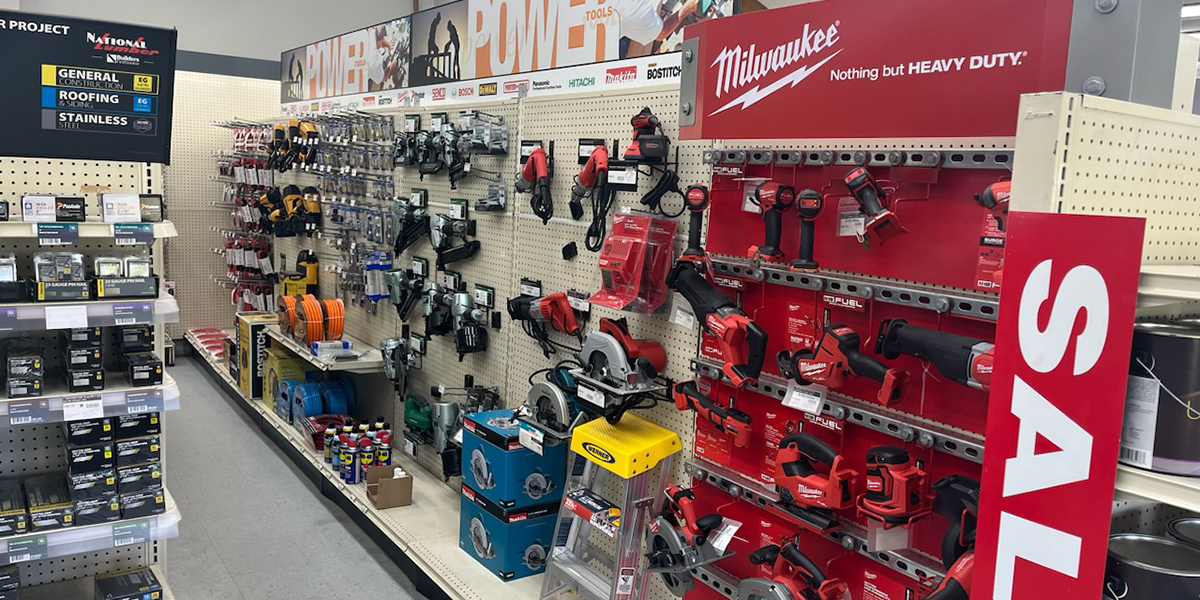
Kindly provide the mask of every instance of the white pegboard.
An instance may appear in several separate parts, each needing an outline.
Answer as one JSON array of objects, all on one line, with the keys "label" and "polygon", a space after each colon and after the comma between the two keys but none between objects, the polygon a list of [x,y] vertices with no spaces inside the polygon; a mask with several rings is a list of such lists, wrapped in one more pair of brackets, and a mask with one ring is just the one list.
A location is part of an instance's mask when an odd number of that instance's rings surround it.
[{"label": "white pegboard", "polygon": [[212,153],[219,151],[229,151],[232,146],[232,131],[210,125],[215,121],[232,119],[259,120],[274,116],[278,111],[278,85],[277,81],[181,71],[176,74],[172,145],[172,164],[163,168],[163,187],[169,218],[175,223],[179,236],[169,241],[166,251],[167,279],[175,282],[180,305],[180,322],[166,326],[171,338],[181,338],[186,330],[207,326],[228,326],[233,322],[229,291],[213,282],[210,276],[222,276],[226,270],[224,257],[213,253],[212,248],[223,244],[223,238],[212,227],[231,227],[230,209],[216,207],[212,204],[221,200],[223,183],[212,179],[217,173],[217,160]]},{"label": "white pegboard", "polygon": [[1114,501],[1113,506],[1111,533],[1136,533],[1163,536],[1167,535],[1167,525],[1172,521],[1180,518],[1197,516],[1196,514],[1186,510],[1166,504],[1145,502]]},{"label": "white pegboard", "polygon": [[39,561],[20,563],[19,567],[22,586],[38,585],[85,577],[153,564],[157,561],[157,541],[146,544],[135,544],[91,553],[67,556]]}]

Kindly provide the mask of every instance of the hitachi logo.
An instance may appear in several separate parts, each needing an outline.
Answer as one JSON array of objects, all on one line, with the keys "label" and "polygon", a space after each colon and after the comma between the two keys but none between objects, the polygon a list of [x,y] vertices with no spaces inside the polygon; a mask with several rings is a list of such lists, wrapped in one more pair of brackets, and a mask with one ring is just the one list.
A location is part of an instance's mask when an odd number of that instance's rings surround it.
[{"label": "hitachi logo", "polygon": [[134,40],[112,37],[108,32],[98,35],[87,31],[86,38],[88,42],[94,44],[94,49],[110,52],[122,52],[134,54],[153,55],[160,53],[156,50],[149,50],[146,44],[144,37],[139,37]]},{"label": "hitachi logo", "polygon": [[[757,52],[757,44],[752,44],[745,50],[740,46],[732,48],[725,47],[710,66],[718,67],[716,97],[748,86],[801,60],[831,47],[839,42],[838,21],[824,29],[812,29],[810,24],[805,24],[800,37],[761,53]],[[840,49],[814,64],[800,66],[782,78],[761,89],[756,85],[711,114],[715,115],[739,104],[745,108],[785,87],[794,86],[838,54]]]}]

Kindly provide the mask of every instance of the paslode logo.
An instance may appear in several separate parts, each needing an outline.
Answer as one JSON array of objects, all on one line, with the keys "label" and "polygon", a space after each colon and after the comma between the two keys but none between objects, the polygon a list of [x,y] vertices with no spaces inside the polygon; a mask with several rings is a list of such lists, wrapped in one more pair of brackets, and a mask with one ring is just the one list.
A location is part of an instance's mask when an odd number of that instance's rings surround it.
[{"label": "paslode logo", "polygon": [[503,91],[506,94],[514,94],[519,92],[522,86],[529,87],[530,83],[530,79],[523,79],[519,80],[515,80],[504,82]]},{"label": "paslode logo", "polygon": [[431,94],[431,99],[434,101],[446,100],[447,90],[445,87],[440,87],[432,89]]},{"label": "paslode logo", "polygon": [[143,36],[135,39],[115,38],[108,32],[99,35],[88,31],[85,36],[89,44],[93,44],[93,49],[99,51],[112,52],[150,56],[159,54],[158,50],[149,49]]},{"label": "paslode logo", "polygon": [[[747,108],[782,89],[796,85],[840,53],[840,49],[814,63],[799,65],[782,77],[764,87],[760,87],[759,82],[769,76],[785,69],[800,61],[830,48],[838,43],[840,21],[836,21],[824,29],[813,29],[809,23],[805,23],[801,36],[761,53],[757,51],[757,44],[750,44],[746,50],[740,46],[723,48],[710,66],[717,68],[715,96],[720,99],[724,94],[738,91],[748,86],[753,86],[710,114],[712,116],[739,105],[741,109]],[[796,31],[792,28],[782,27],[774,30]]]},{"label": "paslode logo", "polygon": [[654,63],[647,66],[646,77],[649,80],[653,80],[671,78],[677,78],[681,76],[681,66],[676,66],[656,67]]},{"label": "paslode logo", "polygon": [[489,96],[496,95],[498,90],[498,85],[494,82],[488,83],[479,84],[478,88],[478,92],[480,96]]},{"label": "paslode logo", "polygon": [[609,85],[616,84],[626,83],[637,79],[637,68],[635,64],[627,67],[623,67],[611,68],[606,70],[606,78],[605,83]]},{"label": "paslode logo", "polygon": [[615,462],[615,458],[609,452],[598,446],[589,442],[585,442],[580,445],[587,453],[597,460],[610,464]]}]

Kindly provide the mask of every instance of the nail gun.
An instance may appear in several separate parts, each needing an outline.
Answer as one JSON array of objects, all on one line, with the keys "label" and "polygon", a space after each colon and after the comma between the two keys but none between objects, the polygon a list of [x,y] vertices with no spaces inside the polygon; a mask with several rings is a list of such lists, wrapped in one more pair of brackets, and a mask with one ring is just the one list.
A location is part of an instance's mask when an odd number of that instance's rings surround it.
[{"label": "nail gun", "polygon": [[386,272],[386,277],[391,300],[397,309],[398,315],[401,321],[406,321],[420,296],[424,283],[424,278],[416,275],[411,269],[394,269]]},{"label": "nail gun", "polygon": [[[452,263],[471,258],[479,252],[481,245],[478,240],[466,241],[467,236],[476,236],[476,221],[466,219],[457,219],[441,214],[436,214],[429,218],[429,233],[432,246],[437,253],[436,268],[440,270]],[[452,240],[456,237],[462,238],[465,243],[457,247],[452,247]]]}]

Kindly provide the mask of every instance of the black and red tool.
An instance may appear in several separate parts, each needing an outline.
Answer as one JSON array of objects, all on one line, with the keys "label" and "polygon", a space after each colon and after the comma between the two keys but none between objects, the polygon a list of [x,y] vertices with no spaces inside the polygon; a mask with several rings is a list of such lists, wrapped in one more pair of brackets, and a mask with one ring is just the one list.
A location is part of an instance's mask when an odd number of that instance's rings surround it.
[{"label": "black and red tool", "polygon": [[532,151],[526,161],[521,174],[516,181],[516,190],[523,193],[531,193],[531,205],[533,213],[537,216],[546,224],[553,217],[553,201],[551,196],[547,154],[544,148],[539,146]]},{"label": "black and red tool", "polygon": [[550,341],[545,326],[549,325],[555,330],[579,339],[582,328],[566,294],[561,291],[540,297],[525,295],[510,299],[507,305],[508,313],[513,320],[522,321],[526,333],[537,341],[546,357],[555,353],[556,344]]},{"label": "black and red tool", "polygon": [[685,381],[676,383],[673,389],[673,396],[677,410],[694,410],[699,414],[700,418],[706,420],[718,429],[732,438],[734,447],[744,448],[748,446],[751,438],[751,419],[749,415],[735,408],[724,408],[707,396],[701,393],[694,381]]},{"label": "black and red tool", "polygon": [[895,213],[888,209],[886,193],[864,167],[856,167],[845,176],[844,182],[860,206],[860,210],[865,216],[864,232],[858,235],[859,241],[866,247],[880,247],[888,240],[907,231],[901,224]]},{"label": "black and red tool", "polygon": [[1011,195],[1011,181],[1002,181],[990,185],[980,194],[975,194],[974,199],[983,208],[991,212],[997,222],[997,230],[1005,231],[1005,223],[1008,213],[1009,200]]},{"label": "black and red tool", "polygon": [[873,447],[866,455],[865,483],[866,491],[858,500],[859,514],[882,524],[885,529],[898,526],[907,527],[929,514],[931,510],[931,502],[926,486],[926,472],[914,464],[908,452],[903,447]]},{"label": "black and red tool", "polygon": [[751,198],[752,202],[761,209],[765,233],[763,244],[750,247],[746,253],[749,257],[771,262],[781,262],[785,258],[780,246],[782,231],[782,213],[796,201],[796,190],[791,186],[772,181],[767,181],[759,184]]},{"label": "black and red tool", "polygon": [[667,276],[667,285],[678,292],[686,299],[705,330],[716,338],[725,363],[721,369],[734,385],[738,387],[756,381],[761,371],[766,352],[767,335],[764,329],[750,318],[701,274],[694,264],[686,261],[678,261]]},{"label": "black and red tool", "polygon": [[823,534],[840,528],[840,524],[830,511],[848,509],[856,504],[853,489],[858,473],[843,466],[844,458],[826,443],[811,434],[801,432],[788,435],[781,440],[776,459],[775,482],[780,498],[778,508],[815,532]]},{"label": "black and red tool", "polygon": [[[755,565],[771,564],[773,568],[768,582],[786,588],[786,593],[781,593],[770,586],[763,586],[763,578],[750,578],[742,581],[737,598],[777,600],[781,599],[800,600],[850,600],[849,587],[839,579],[827,577],[821,569],[806,555],[797,548],[794,542],[789,541],[782,547],[775,545],[764,546],[750,554],[749,561]],[[755,587],[763,588],[756,592]]]},{"label": "black and red tool", "polygon": [[699,518],[694,508],[695,496],[691,489],[682,487],[676,484],[669,484],[664,491],[665,496],[660,514],[674,525],[680,528],[686,536],[686,540],[690,545],[699,546],[706,543],[710,534],[722,525],[723,519],[719,514],[709,514]]},{"label": "black and red tool", "polygon": [[821,215],[824,205],[824,200],[820,193],[812,189],[805,189],[799,193],[795,204],[800,218],[800,237],[798,257],[789,264],[792,271],[799,271],[814,272],[818,270],[818,262],[814,259],[815,237],[815,221]]},{"label": "black and red tool", "polygon": [[665,495],[661,509],[656,517],[651,523],[647,538],[648,558],[647,572],[661,574],[665,585],[675,596],[682,597],[694,587],[693,574],[694,569],[727,557],[733,553],[718,550],[710,541],[713,534],[725,521],[719,514],[698,515],[694,506],[695,496],[691,489],[668,483],[664,491]]},{"label": "black and red tool", "polygon": [[960,384],[985,391],[989,390],[993,372],[995,345],[990,342],[938,331],[908,324],[904,319],[889,319],[881,323],[874,351],[890,360],[902,354],[916,357],[933,363],[939,373]]},{"label": "black and red tool", "polygon": [[703,215],[710,203],[709,192],[707,187],[700,185],[688,186],[685,195],[684,204],[689,213],[689,229],[687,241],[687,246],[681,255],[679,260],[701,263],[705,261],[707,255],[701,239],[703,223]]},{"label": "black and red tool", "polygon": [[669,138],[664,134],[660,121],[647,106],[645,107],[631,119],[631,124],[634,130],[632,142],[623,155],[625,160],[643,163],[663,163],[667,161],[670,144]]},{"label": "black and red tool", "polygon": [[581,169],[575,178],[575,182],[572,188],[572,196],[569,204],[573,220],[580,220],[584,214],[584,209],[582,201],[585,197],[606,198],[608,193],[608,185],[607,181],[609,156],[607,146],[599,145],[594,148],[588,160]]},{"label": "black and red tool", "polygon": [[645,338],[634,338],[629,331],[627,320],[623,318],[619,319],[601,318],[599,324],[599,331],[611,335],[622,348],[630,364],[646,364],[653,368],[655,375],[664,371],[666,367],[666,356],[664,347],[656,340]]},{"label": "black and red tool", "polygon": [[877,360],[859,352],[861,338],[853,329],[841,324],[826,326],[815,350],[801,349],[790,353],[786,350],[779,352],[776,358],[781,375],[803,385],[820,384],[835,390],[844,386],[846,375],[866,377],[882,384],[876,398],[882,405],[891,405],[899,400],[910,374],[901,369],[891,368]]},{"label": "black and red tool", "polygon": [[934,483],[935,498],[932,509],[947,520],[949,526],[942,539],[941,552],[943,564],[948,570],[946,575],[935,590],[926,600],[968,600],[973,576],[974,554],[980,490],[979,482],[962,475],[952,475]]},{"label": "black and red tool", "polygon": [[924,600],[969,600],[973,577],[974,557],[974,550],[967,552],[951,565],[945,576],[935,590]]}]

